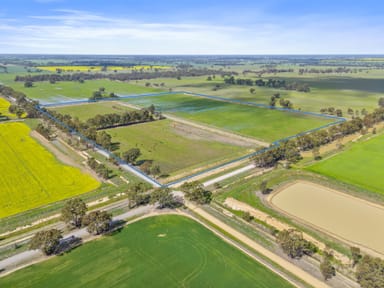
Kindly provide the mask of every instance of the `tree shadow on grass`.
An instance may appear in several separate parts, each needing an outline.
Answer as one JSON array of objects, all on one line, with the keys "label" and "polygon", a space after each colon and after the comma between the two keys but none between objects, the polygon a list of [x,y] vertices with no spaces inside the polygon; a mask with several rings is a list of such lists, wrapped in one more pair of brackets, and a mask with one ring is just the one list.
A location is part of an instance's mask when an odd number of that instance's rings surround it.
[{"label": "tree shadow on grass", "polygon": [[111,145],[110,150],[112,151],[116,151],[120,149],[120,142],[115,142],[111,143]]}]

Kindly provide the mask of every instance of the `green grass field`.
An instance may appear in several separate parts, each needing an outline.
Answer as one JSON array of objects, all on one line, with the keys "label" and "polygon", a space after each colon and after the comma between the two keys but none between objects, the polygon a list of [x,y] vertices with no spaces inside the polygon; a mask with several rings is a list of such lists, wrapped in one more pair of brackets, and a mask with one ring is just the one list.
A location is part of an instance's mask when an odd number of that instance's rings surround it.
[{"label": "green grass field", "polygon": [[322,174],[327,176],[371,191],[379,194],[384,195],[384,178],[381,176],[384,169],[384,156],[383,152],[384,142],[384,135],[380,135],[364,142],[353,144],[351,147],[335,156],[325,160],[321,161],[314,165],[309,167],[308,169],[314,172]]},{"label": "green grass field", "polygon": [[25,287],[64,287],[156,287],[237,287],[280,288],[292,286],[280,277],[219,238],[210,231],[192,220],[184,217],[172,215],[164,215],[145,219],[129,225],[118,234],[88,243],[61,257],[56,257],[43,263],[31,266],[0,279],[0,286],[20,288]]},{"label": "green grass field", "polygon": [[75,99],[87,99],[92,96],[92,93],[103,86],[108,94],[112,92],[119,94],[138,94],[159,91],[157,88],[146,87],[123,82],[104,80],[91,80],[83,83],[67,81],[59,82],[52,84],[48,82],[35,82],[33,87],[29,88],[25,88],[23,82],[13,82],[15,81],[4,82],[16,90],[24,93],[29,97],[40,101],[44,103],[63,101],[69,101]]},{"label": "green grass field", "polygon": [[10,123],[6,124],[0,124],[0,200],[0,218],[8,216],[47,204],[73,196],[94,190],[99,187],[99,183],[90,176],[83,174],[80,170],[62,164],[56,160],[54,156],[42,147],[39,143],[29,136],[30,130],[27,126],[21,123]]},{"label": "green grass field", "polygon": [[94,103],[78,105],[74,105],[59,107],[50,110],[57,111],[62,114],[68,114],[74,117],[78,117],[80,121],[85,121],[99,114],[102,115],[104,114],[115,113],[121,114],[128,111],[132,111],[132,109],[126,106],[122,105],[117,102],[97,102],[99,103]]},{"label": "green grass field", "polygon": [[290,136],[332,122],[331,120],[318,117],[306,116],[301,114],[267,109],[250,106],[235,104],[187,95],[169,95],[154,97],[146,97],[136,98],[128,100],[131,103],[142,106],[148,106],[153,103],[160,111],[174,114],[178,116],[199,122],[211,125],[240,134],[253,137],[262,140],[270,142]]},{"label": "green grass field", "polygon": [[[369,74],[359,73],[351,76],[307,75],[300,76],[296,73],[283,73],[276,75],[265,75],[265,79],[272,78],[283,78],[289,81],[295,81],[308,84],[311,88],[311,92],[307,93],[262,87],[254,87],[255,93],[251,94],[248,86],[241,86],[235,85],[227,86],[223,85],[223,80],[219,77],[211,81],[206,80],[207,77],[185,77],[179,80],[168,78],[161,78],[153,80],[154,83],[165,83],[166,87],[171,87],[174,91],[178,90],[209,94],[228,98],[232,98],[259,103],[268,104],[271,97],[276,93],[280,93],[282,97],[288,99],[293,103],[295,108],[300,108],[304,111],[308,111],[319,112],[321,108],[332,106],[343,110],[345,116],[348,108],[356,109],[360,110],[364,108],[370,111],[377,107],[378,100],[382,95],[384,91],[383,80],[384,75],[382,71],[376,76],[371,70]],[[247,78],[260,79],[252,74],[242,77]],[[215,85],[221,85],[220,89],[214,91]],[[138,83],[144,85],[146,81],[143,80]],[[374,78],[365,78],[367,77],[376,77]]]},{"label": "green grass field", "polygon": [[178,123],[166,120],[152,122],[123,127],[114,128],[106,131],[112,136],[112,141],[121,143],[119,151],[126,151],[131,148],[138,147],[142,153],[138,160],[152,160],[159,165],[163,173],[168,174],[173,174],[182,170],[190,169],[202,166],[218,161],[232,159],[245,153],[246,149],[244,148],[211,140],[212,141],[189,138],[179,133],[175,126]]}]

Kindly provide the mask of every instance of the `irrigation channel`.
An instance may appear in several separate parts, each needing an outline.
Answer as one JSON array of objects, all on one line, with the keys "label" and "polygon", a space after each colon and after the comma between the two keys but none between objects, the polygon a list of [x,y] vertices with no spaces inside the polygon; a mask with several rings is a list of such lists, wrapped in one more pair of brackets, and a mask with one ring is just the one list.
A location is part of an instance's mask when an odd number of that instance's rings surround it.
[{"label": "irrigation channel", "polygon": [[[222,168],[266,152],[277,147],[283,142],[335,125],[339,124],[347,120],[344,118],[331,115],[326,115],[317,113],[285,108],[275,107],[263,104],[233,99],[224,98],[222,97],[196,93],[185,91],[174,91],[172,92],[166,92],[139,94],[127,95],[118,95],[118,97],[104,98],[96,101],[94,100],[86,100],[64,101],[56,103],[43,104],[35,105],[38,111],[69,131],[73,135],[77,136],[84,141],[90,144],[97,152],[105,157],[114,159],[122,169],[132,173],[155,187],[172,187],[183,183],[193,178]],[[260,108],[270,109],[282,111],[289,113],[294,113],[330,119],[334,119],[335,121],[319,127],[312,129],[281,139],[275,141],[268,147],[263,148],[257,151],[212,167],[165,184],[160,183],[155,179],[144,173],[136,167],[124,161],[111,152],[86,137],[71,127],[70,127],[52,115],[43,108],[55,107],[110,101],[117,101],[127,99],[131,99],[143,97],[157,97],[173,94],[185,94],[191,96],[211,99],[216,101],[227,102],[241,105],[252,106]]]}]

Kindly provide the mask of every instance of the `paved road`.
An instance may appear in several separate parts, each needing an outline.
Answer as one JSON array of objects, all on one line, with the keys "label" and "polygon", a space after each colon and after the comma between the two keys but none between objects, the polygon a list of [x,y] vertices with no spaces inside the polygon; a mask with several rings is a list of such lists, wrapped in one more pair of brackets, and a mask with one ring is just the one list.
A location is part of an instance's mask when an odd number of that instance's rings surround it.
[{"label": "paved road", "polygon": [[213,179],[207,181],[203,183],[204,186],[208,186],[221,181],[229,178],[242,173],[253,169],[256,167],[254,164],[251,164],[233,171],[226,174]]},{"label": "paved road", "polygon": [[[38,250],[29,250],[10,257],[1,261],[0,262],[0,277],[9,272],[17,268],[20,268],[35,261],[37,261],[43,257],[43,254]],[[143,206],[138,207],[120,215],[113,217],[113,221],[118,221],[130,218],[136,216],[148,213],[155,209],[155,206],[151,205]],[[86,230],[86,228],[76,230],[64,235],[63,241],[73,236],[81,238],[85,238],[89,236],[89,234]]]}]

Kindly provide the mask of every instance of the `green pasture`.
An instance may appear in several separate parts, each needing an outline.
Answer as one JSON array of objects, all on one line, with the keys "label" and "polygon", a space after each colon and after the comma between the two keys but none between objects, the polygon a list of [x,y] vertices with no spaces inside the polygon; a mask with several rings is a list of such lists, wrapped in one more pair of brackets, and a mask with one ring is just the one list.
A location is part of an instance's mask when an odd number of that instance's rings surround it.
[{"label": "green pasture", "polygon": [[64,115],[65,114],[71,115],[73,117],[77,117],[80,121],[85,121],[97,115],[102,115],[112,113],[116,113],[121,114],[128,111],[132,111],[132,109],[117,102],[96,102],[98,103],[93,103],[77,105],[62,106],[60,107],[50,109],[54,110]]},{"label": "green pasture", "polygon": [[118,152],[123,152],[135,147],[139,148],[142,154],[137,161],[152,160],[161,167],[161,171],[165,174],[174,174],[183,170],[196,168],[237,157],[246,153],[246,149],[244,148],[211,140],[196,139],[192,137],[188,137],[184,134],[180,134],[177,129],[177,123],[167,120],[157,121],[105,130],[112,136],[112,141],[119,144]]},{"label": "green pasture", "polygon": [[92,93],[102,87],[105,88],[106,93],[108,94],[112,92],[118,94],[137,94],[162,91],[156,88],[147,87],[133,84],[134,82],[130,83],[106,80],[87,80],[83,83],[72,81],[68,81],[58,82],[54,84],[50,84],[49,82],[34,82],[34,86],[30,88],[25,88],[23,82],[18,82],[10,81],[5,83],[16,90],[24,93],[30,98],[44,102],[52,102],[69,101],[79,99],[87,99],[92,96]]},{"label": "green pasture", "polygon": [[350,148],[328,159],[323,160],[308,168],[310,170],[327,176],[371,191],[379,194],[384,195],[384,178],[381,176],[384,169],[384,154],[383,150],[384,144],[384,135],[380,135],[366,141],[353,144]]},{"label": "green pasture", "polygon": [[296,113],[280,111],[244,105],[236,104],[199,97],[181,94],[152,97],[143,97],[126,100],[136,105],[145,106],[153,104],[161,111],[165,113],[172,113],[178,116],[194,121],[214,126],[240,134],[252,137],[269,142],[284,138],[332,122],[332,120],[319,117],[314,117]]},{"label": "green pasture", "polygon": [[0,278],[0,286],[20,288],[25,287],[73,287],[191,287],[243,287],[274,288],[292,287],[289,283],[260,264],[233,247],[199,224],[188,218],[172,215],[164,215],[145,219],[127,226],[119,233],[90,242],[61,257],[56,257],[48,261],[25,268],[4,278]]},{"label": "green pasture", "polygon": [[[364,108],[370,111],[377,107],[378,99],[384,96],[384,73],[380,74],[382,78],[362,78],[368,76],[361,74],[362,79],[355,75],[354,77],[338,76],[319,76],[315,75],[307,76],[292,75],[288,78],[286,74],[281,73],[276,75],[265,76],[264,79],[273,78],[283,78],[289,81],[294,81],[302,83],[306,83],[311,87],[311,92],[306,93],[281,89],[275,89],[253,86],[255,87],[231,85],[229,86],[224,85],[223,78],[217,77],[211,81],[206,81],[207,77],[185,77],[180,80],[169,78],[161,78],[152,80],[153,83],[165,83],[167,88],[171,88],[175,91],[188,91],[242,100],[258,103],[268,104],[271,97],[276,93],[280,93],[281,97],[288,99],[294,104],[294,108],[306,111],[319,112],[321,108],[334,107],[343,111],[345,116],[349,107],[355,110],[360,110]],[[237,77],[246,78],[260,79],[252,74]],[[250,93],[250,88],[254,88],[256,93]],[[144,85],[146,81],[139,81],[139,84]],[[220,85],[219,89],[214,88],[216,85]]]}]

